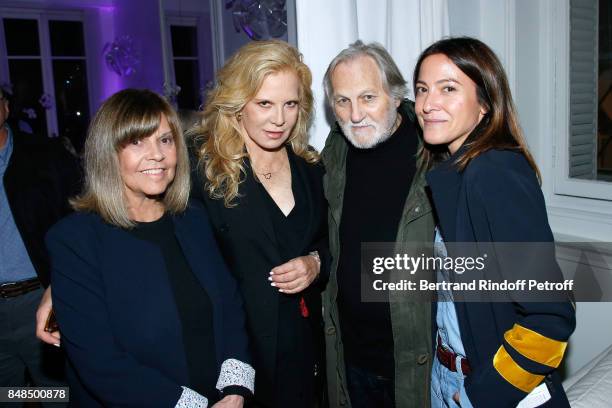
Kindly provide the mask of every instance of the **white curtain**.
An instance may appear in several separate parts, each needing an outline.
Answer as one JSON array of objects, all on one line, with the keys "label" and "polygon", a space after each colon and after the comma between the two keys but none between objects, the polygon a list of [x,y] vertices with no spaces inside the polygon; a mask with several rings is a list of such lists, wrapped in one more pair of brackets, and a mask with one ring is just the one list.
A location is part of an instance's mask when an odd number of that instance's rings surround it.
[{"label": "white curtain", "polygon": [[323,76],[330,61],[343,49],[358,39],[368,42],[377,41],[388,49],[408,83],[412,83],[412,72],[419,54],[428,45],[449,34],[449,25],[447,0],[296,0],[297,28],[298,46],[313,74],[313,90],[315,97],[316,115],[311,132],[310,143],[319,150],[323,148],[333,116],[327,115],[322,84]]}]

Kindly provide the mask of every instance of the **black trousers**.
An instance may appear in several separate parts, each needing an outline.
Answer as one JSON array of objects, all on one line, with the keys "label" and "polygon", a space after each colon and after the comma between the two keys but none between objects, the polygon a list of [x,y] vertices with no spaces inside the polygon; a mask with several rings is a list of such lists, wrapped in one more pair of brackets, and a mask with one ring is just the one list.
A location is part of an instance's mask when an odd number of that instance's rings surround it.
[{"label": "black trousers", "polygon": [[352,408],[395,408],[394,393],[394,380],[391,378],[384,377],[360,368],[346,364],[347,385]]}]

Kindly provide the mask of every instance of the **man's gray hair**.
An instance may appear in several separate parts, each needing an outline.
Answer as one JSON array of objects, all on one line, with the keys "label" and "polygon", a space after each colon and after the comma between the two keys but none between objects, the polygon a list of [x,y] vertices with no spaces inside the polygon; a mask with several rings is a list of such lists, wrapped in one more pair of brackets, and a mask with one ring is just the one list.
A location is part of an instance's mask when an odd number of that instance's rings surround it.
[{"label": "man's gray hair", "polygon": [[365,45],[361,40],[357,40],[347,48],[341,51],[331,62],[328,67],[323,80],[324,89],[328,103],[333,107],[333,89],[331,76],[336,67],[341,63],[347,62],[363,56],[368,56],[372,58],[378,66],[381,76],[383,84],[383,88],[394,98],[401,101],[405,98],[408,92],[407,84],[397,66],[388,52],[381,44],[374,42]]}]

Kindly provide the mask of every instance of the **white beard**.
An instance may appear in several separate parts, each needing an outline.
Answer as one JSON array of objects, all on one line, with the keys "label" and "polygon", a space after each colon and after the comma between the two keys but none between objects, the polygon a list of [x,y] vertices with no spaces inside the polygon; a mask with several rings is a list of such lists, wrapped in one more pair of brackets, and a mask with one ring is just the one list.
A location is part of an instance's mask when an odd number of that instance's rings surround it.
[{"label": "white beard", "polygon": [[[354,123],[350,121],[342,122],[337,118],[342,130],[344,134],[354,147],[361,149],[370,149],[387,140],[391,136],[398,114],[394,105],[391,105],[382,123],[373,121],[366,117],[365,119],[358,123]],[[374,129],[374,134],[367,137],[358,135],[353,133],[353,127],[357,127],[360,126],[372,126]]]}]

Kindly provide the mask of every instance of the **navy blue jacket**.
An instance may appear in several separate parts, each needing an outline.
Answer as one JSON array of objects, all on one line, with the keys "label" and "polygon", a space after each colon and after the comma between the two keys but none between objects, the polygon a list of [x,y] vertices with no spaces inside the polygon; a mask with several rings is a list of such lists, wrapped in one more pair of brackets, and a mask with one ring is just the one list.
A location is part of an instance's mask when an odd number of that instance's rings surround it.
[{"label": "navy blue jacket", "polygon": [[[174,407],[182,392],[181,385],[188,386],[188,371],[179,317],[161,251],[152,243],[138,239],[125,230],[106,223],[97,214],[75,213],[62,220],[51,229],[46,240],[51,259],[53,305],[62,331],[62,341],[69,359],[68,377],[71,387],[71,400],[74,405],[86,407],[109,406]],[[234,280],[224,264],[211,230],[206,212],[200,205],[191,204],[182,215],[172,216],[177,239],[189,265],[209,296],[213,306],[213,322],[218,371],[225,360],[234,359],[248,363],[247,342],[241,298]]]},{"label": "navy blue jacket", "polygon": [[[465,381],[466,391],[474,407],[514,407],[532,389],[545,379],[553,397],[545,406],[550,407],[569,407],[568,402],[555,369],[559,366],[568,339],[575,327],[575,308],[569,300],[560,302],[455,302],[462,340],[472,371]],[[442,163],[427,175],[441,231],[446,242],[553,242],[553,236],[548,223],[544,199],[535,173],[523,155],[509,150],[490,150],[473,159],[462,172],[453,164],[461,149],[454,156]]]}]

